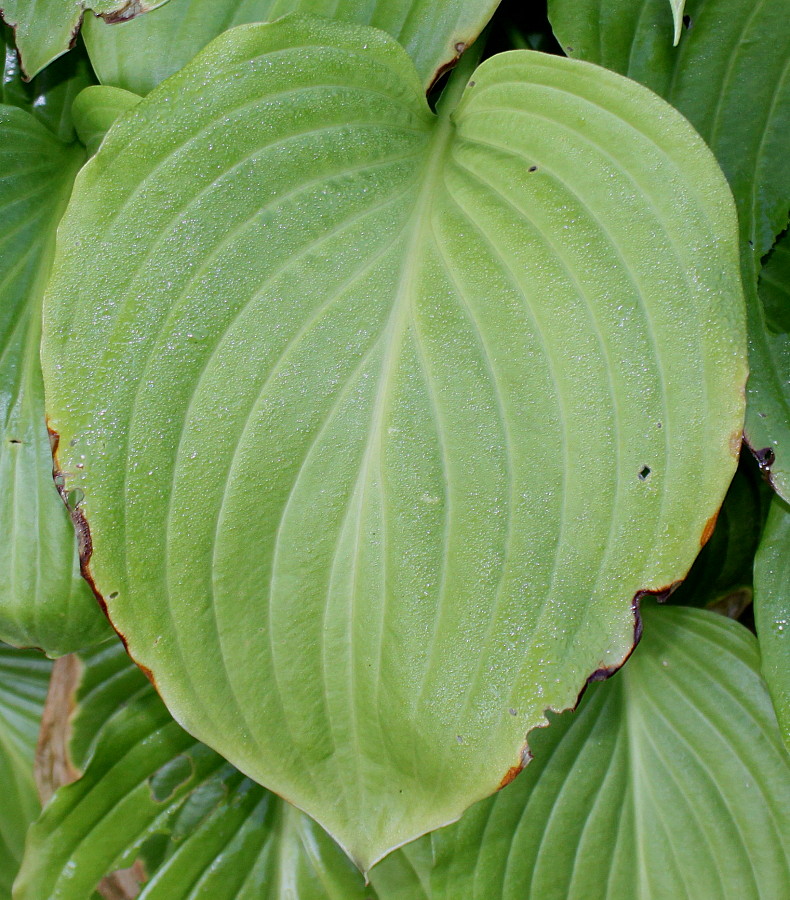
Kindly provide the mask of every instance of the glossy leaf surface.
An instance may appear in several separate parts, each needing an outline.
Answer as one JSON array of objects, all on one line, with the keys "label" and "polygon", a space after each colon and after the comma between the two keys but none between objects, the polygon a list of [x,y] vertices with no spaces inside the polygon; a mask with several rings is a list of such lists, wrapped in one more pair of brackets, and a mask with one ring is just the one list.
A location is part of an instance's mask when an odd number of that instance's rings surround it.
[{"label": "glossy leaf surface", "polygon": [[89,11],[103,17],[109,22],[123,21],[161,5],[167,0],[3,0],[2,19],[14,29],[16,43],[25,75],[30,79],[68,50],[74,42],[84,14]]},{"label": "glossy leaf surface", "polygon": [[55,230],[85,153],[76,145],[66,145],[27,112],[13,106],[0,106],[0,155],[3,177],[0,181],[0,457],[0,521],[4,530],[0,548],[0,639],[17,646],[35,646],[55,656],[82,647],[107,635],[110,629],[86,583],[81,579],[74,528],[54,484],[52,458],[45,420],[39,349],[41,330],[41,301],[54,250]]},{"label": "glossy leaf surface", "polygon": [[11,895],[11,886],[22,858],[27,826],[38,816],[39,804],[33,776],[33,762],[39,723],[45,699],[51,663],[38,652],[17,650],[0,644],[0,798],[0,899],[7,900]]},{"label": "glossy leaf surface", "polygon": [[790,499],[790,335],[785,329],[778,334],[767,326],[756,288],[761,262],[787,224],[790,205],[790,154],[787,149],[787,135],[790,131],[790,21],[786,0],[687,0],[685,10],[689,25],[676,49],[666,37],[672,21],[666,0],[549,0],[549,10],[553,26],[565,51],[575,57],[596,62],[646,84],[678,108],[707,140],[728,178],[738,206],[741,228],[743,281],[749,315],[750,355],[746,438],[759,460],[771,462],[772,484],[786,500]]},{"label": "glossy leaf surface", "polygon": [[129,660],[119,642],[81,656],[83,670],[73,709],[60,711],[72,721],[71,755],[77,768],[87,767],[81,780],[60,790],[32,832],[23,873],[16,887],[16,900],[38,900],[42,897],[83,900],[106,873],[130,862],[140,854],[150,875],[138,900],[181,900],[208,896],[217,900],[367,900],[373,893],[339,847],[309,818],[242,775],[211,750],[198,743],[176,725],[144,676]]},{"label": "glossy leaf surface", "polygon": [[782,896],[790,879],[790,766],[760,670],[756,640],[743,626],[713,612],[671,607],[645,609],[644,638],[624,669],[609,682],[591,685],[578,710],[555,719],[549,728],[533,735],[535,759],[515,782],[465,814],[461,821],[394,854],[370,874],[383,900],[606,900],[673,898],[701,900],[760,900]]},{"label": "glossy leaf surface", "polygon": [[775,498],[770,511],[763,536],[755,560],[755,622],[760,643],[763,672],[773,699],[785,742],[790,748],[790,507],[780,499]]},{"label": "glossy leaf surface", "polygon": [[732,476],[739,447],[745,350],[734,210],[725,182],[706,147],[683,119],[642,87],[594,66],[524,51],[499,56],[481,65],[452,115],[467,78],[457,74],[434,117],[406,52],[380,31],[299,18],[229,31],[119,121],[82,172],[60,233],[59,258],[48,299],[45,351],[51,422],[61,435],[59,461],[93,531],[91,573],[135,659],[150,669],[175,719],[246,772],[317,818],[365,869],[394,846],[453,819],[523,764],[526,732],[542,722],[544,709],[570,706],[591,672],[620,664],[634,642],[633,596],[683,577]]},{"label": "glossy leaf surface", "polygon": [[76,95],[85,87],[95,82],[84,48],[80,47],[51,65],[43,72],[28,83],[23,82],[18,56],[13,39],[13,30],[0,22],[0,34],[4,56],[4,64],[0,100],[3,104],[17,106],[27,111],[44,124],[59,138],[68,142],[73,140],[75,136],[71,115],[71,106]]},{"label": "glossy leaf surface", "polygon": [[117,26],[109,26],[100,19],[86,20],[84,34],[94,68],[102,83],[145,95],[166,77],[180,69],[216,36],[235,25],[274,20],[290,12],[314,14],[344,22],[375,26],[391,34],[407,49],[426,88],[430,86],[438,74],[459,56],[464,47],[474,41],[497,7],[495,0],[338,0],[178,0],[171,1],[151,15]]}]

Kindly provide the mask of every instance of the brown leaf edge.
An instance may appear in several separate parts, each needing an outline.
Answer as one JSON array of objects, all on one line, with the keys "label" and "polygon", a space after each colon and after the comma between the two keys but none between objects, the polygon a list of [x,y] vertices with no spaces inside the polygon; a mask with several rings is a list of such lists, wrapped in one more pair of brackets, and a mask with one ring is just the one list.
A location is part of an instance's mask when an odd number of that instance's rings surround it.
[{"label": "brown leaf edge", "polygon": [[77,503],[69,503],[68,492],[65,487],[65,476],[60,468],[57,453],[60,440],[59,433],[52,429],[48,421],[47,423],[53,459],[53,475],[55,484],[71,518],[76,532],[78,552],[81,574],[90,587],[101,609],[111,626],[122,642],[127,653],[132,661],[141,669],[158,693],[158,688],[153,674],[150,669],[137,661],[130,652],[126,637],[116,627],[109,614],[106,601],[96,585],[90,570],[90,561],[93,550],[91,532],[86,516]]},{"label": "brown leaf edge", "polygon": [[[44,708],[34,761],[34,775],[42,807],[46,804],[58,789],[77,780],[83,774],[74,764],[69,751],[73,715],[76,709],[76,695],[82,678],[83,664],[75,653],[58,658],[54,663]],[[96,889],[105,900],[135,900],[148,876],[142,863],[139,859],[131,867],[108,874],[99,883]]]}]

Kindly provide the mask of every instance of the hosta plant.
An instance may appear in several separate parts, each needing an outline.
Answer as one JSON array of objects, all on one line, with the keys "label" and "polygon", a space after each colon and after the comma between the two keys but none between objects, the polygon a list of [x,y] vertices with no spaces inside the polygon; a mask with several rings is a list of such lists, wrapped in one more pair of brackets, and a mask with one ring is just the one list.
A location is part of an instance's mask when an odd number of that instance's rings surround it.
[{"label": "hosta plant", "polygon": [[475,898],[780,898],[790,882],[788,727],[788,424],[790,24],[782,1],[550,0],[547,8],[474,0],[323,3],[319,0],[169,0],[165,3],[16,3],[5,6],[0,193],[0,385],[3,548],[0,552],[0,776],[12,800],[0,812],[0,889],[18,900],[49,898]]}]

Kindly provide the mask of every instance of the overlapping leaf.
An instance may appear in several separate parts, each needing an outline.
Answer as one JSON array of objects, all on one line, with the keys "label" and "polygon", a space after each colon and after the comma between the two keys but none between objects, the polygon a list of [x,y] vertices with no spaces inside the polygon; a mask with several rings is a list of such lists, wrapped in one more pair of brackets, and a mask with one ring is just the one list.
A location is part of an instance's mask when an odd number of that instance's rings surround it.
[{"label": "overlapping leaf", "polygon": [[779,494],[790,500],[790,336],[785,328],[779,334],[767,327],[756,287],[761,261],[787,223],[790,206],[790,156],[787,145],[790,119],[790,23],[786,0],[688,0],[685,9],[688,25],[678,48],[671,47],[671,16],[665,0],[549,0],[550,15],[559,40],[569,55],[596,62],[648,85],[680,110],[706,139],[727,175],[738,206],[741,227],[743,280],[749,314],[750,356],[746,437],[760,460],[772,463],[772,481]]},{"label": "overlapping leaf", "polygon": [[99,18],[86,20],[84,32],[93,65],[102,83],[145,95],[166,77],[180,69],[217,35],[236,25],[273,20],[291,12],[308,13],[351,23],[372,25],[390,33],[407,49],[426,88],[430,86],[438,74],[459,56],[465,47],[473,42],[495,10],[498,0],[339,0],[184,0],[172,0],[153,14],[116,26],[109,26]]},{"label": "overlapping leaf", "polygon": [[28,78],[35,76],[51,62],[66,52],[73,44],[84,14],[89,10],[109,22],[125,21],[162,4],[167,0],[4,0],[1,12],[4,21],[13,28],[23,70]]},{"label": "overlapping leaf", "polygon": [[119,116],[135,106],[141,99],[138,95],[122,89],[101,85],[93,85],[81,92],[75,100],[72,111],[76,129],[82,142],[90,155],[96,152],[106,133]]},{"label": "overlapping leaf", "polygon": [[750,455],[742,455],[738,468],[716,521],[715,528],[683,582],[672,594],[669,603],[690,606],[706,606],[736,619],[752,601],[754,555],[758,547],[773,494]]},{"label": "overlapping leaf", "polygon": [[208,896],[218,900],[366,900],[374,895],[337,845],[312,820],[242,775],[206,747],[199,744],[175,724],[154,691],[118,643],[81,656],[83,671],[73,711],[65,703],[60,715],[70,717],[73,736],[70,747],[75,766],[87,769],[79,782],[61,789],[33,830],[15,895],[18,900],[58,897],[62,900],[84,900],[105,873],[132,862],[140,853],[149,875],[139,900],[181,900]]},{"label": "overlapping leaf", "polygon": [[94,539],[90,570],[135,658],[151,670],[175,718],[244,771],[315,816],[365,869],[395,845],[451,820],[523,765],[525,736],[548,708],[569,706],[592,671],[618,665],[634,644],[633,595],[662,588],[684,575],[734,470],[740,440],[745,344],[732,199],[709,151],[681,116],[640,86],[587,64],[525,51],[501,55],[481,65],[454,111],[468,74],[457,74],[434,117],[406,52],[380,31],[299,18],[229,31],[119,121],[81,174],[60,233],[58,264],[47,300],[45,355],[50,409],[68,489],[79,490]]},{"label": "overlapping leaf", "polygon": [[2,83],[0,87],[0,103],[17,106],[27,111],[44,124],[60,139],[69,142],[75,137],[71,114],[71,105],[77,94],[85,87],[95,82],[84,48],[79,48],[51,65],[29,83],[23,82],[17,53],[14,43],[12,30],[0,22],[0,36],[5,59]]},{"label": "overlapping leaf", "polygon": [[773,700],[785,742],[790,746],[790,507],[780,499],[775,498],[771,508],[763,537],[755,559],[755,619],[761,650],[763,671]]},{"label": "overlapping leaf", "polygon": [[12,106],[0,106],[0,158],[3,176],[0,180],[0,517],[3,533],[0,543],[0,639],[17,646],[37,646],[54,655],[86,646],[110,631],[88,586],[80,576],[74,529],[53,481],[52,458],[45,420],[39,350],[41,327],[41,301],[54,250],[55,230],[71,189],[73,178],[85,155],[76,145],[66,145],[27,112]]},{"label": "overlapping leaf", "polygon": [[608,683],[591,686],[578,711],[555,719],[546,731],[534,734],[535,760],[514,783],[468,812],[459,822],[393,855],[372,871],[372,881],[383,900],[557,900],[688,898],[696,900],[759,900],[782,897],[790,880],[790,768],[759,667],[759,655],[754,637],[739,624],[710,612],[678,608],[647,608],[644,637],[630,662]]},{"label": "overlapping leaf", "polygon": [[33,774],[33,762],[39,723],[44,703],[51,664],[40,653],[12,649],[0,644],[0,798],[0,898],[10,898],[11,886],[21,861],[27,827],[38,815],[39,805]]}]

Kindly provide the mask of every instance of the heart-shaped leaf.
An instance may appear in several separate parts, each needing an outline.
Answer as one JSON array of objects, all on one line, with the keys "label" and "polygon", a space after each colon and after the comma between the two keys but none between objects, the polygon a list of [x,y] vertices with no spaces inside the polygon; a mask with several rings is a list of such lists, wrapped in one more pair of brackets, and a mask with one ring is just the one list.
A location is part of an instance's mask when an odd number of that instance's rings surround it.
[{"label": "heart-shaped leaf", "polygon": [[0,153],[3,175],[0,181],[0,431],[0,518],[4,534],[0,546],[0,639],[17,646],[36,646],[53,655],[64,654],[106,637],[111,632],[91,592],[80,575],[74,529],[53,481],[52,455],[44,415],[43,385],[40,366],[41,302],[54,251],[55,230],[71,190],[74,176],[85,156],[81,147],[63,143],[26,111],[12,106],[0,106]]},{"label": "heart-shaped leaf", "polygon": [[382,900],[570,900],[641,898],[693,898],[697,900],[755,900],[783,897],[790,880],[790,766],[759,668],[759,654],[754,636],[736,622],[708,611],[652,606],[645,610],[644,638],[625,668],[606,684],[591,686],[578,710],[555,719],[547,730],[533,734],[535,759],[514,783],[465,814],[461,821],[394,854],[371,872],[372,880]]},{"label": "heart-shaped leaf", "polygon": [[337,845],[306,816],[245,777],[178,727],[138,668],[129,659],[119,642],[80,656],[80,679],[73,694],[65,695],[57,713],[71,736],[68,766],[86,770],[78,782],[61,789],[33,829],[15,895],[18,900],[57,897],[61,900],[83,900],[106,873],[141,858],[148,877],[138,900],[182,900],[204,895],[220,900],[373,900],[373,892]]},{"label": "heart-shaped leaf", "polygon": [[769,687],[785,742],[790,748],[790,507],[779,498],[775,498],[770,511],[763,536],[755,560],[754,578],[755,590],[754,607],[756,627],[760,642],[763,672]]},{"label": "heart-shaped leaf", "polygon": [[4,0],[1,12],[3,20],[13,28],[23,70],[28,78],[32,78],[51,62],[66,52],[73,44],[85,12],[89,10],[109,22],[125,21],[162,4],[167,0]]},{"label": "heart-shaped leaf", "polygon": [[85,20],[84,35],[92,62],[100,81],[104,84],[122,88],[145,95],[165,78],[181,68],[216,36],[236,25],[273,20],[291,12],[308,13],[351,23],[372,25],[390,33],[407,49],[426,88],[475,40],[496,8],[497,0],[348,0],[340,3],[335,0],[171,0],[161,9],[123,24],[111,26],[97,17]]},{"label": "heart-shaped leaf", "polygon": [[676,50],[665,39],[668,12],[666,0],[549,0],[549,10],[553,26],[564,49],[572,56],[596,62],[646,84],[679,109],[706,139],[728,178],[738,206],[741,229],[743,280],[749,316],[750,370],[745,436],[759,461],[770,473],[773,485],[786,501],[790,499],[790,334],[766,328],[765,314],[756,291],[761,262],[787,224],[790,205],[790,154],[786,145],[790,124],[790,20],[786,0],[727,0],[687,0],[685,9],[689,26]]},{"label": "heart-shaped leaf", "polygon": [[11,886],[21,861],[27,828],[39,813],[39,803],[33,776],[33,763],[37,734],[44,703],[51,664],[38,652],[12,649],[0,644],[0,798],[0,898],[10,898]]},{"label": "heart-shaped leaf", "polygon": [[61,434],[59,460],[69,490],[80,490],[93,537],[90,571],[132,653],[152,674],[176,719],[245,772],[314,816],[365,869],[396,845],[449,821],[515,774],[527,758],[525,736],[550,709],[571,706],[590,673],[619,665],[634,645],[634,595],[661,589],[684,575],[733,474],[742,425],[745,342],[734,208],[723,177],[706,147],[682,117],[641,86],[592,65],[525,51],[499,55],[479,67],[455,110],[468,76],[456,73],[434,116],[406,51],[381,31],[297,17],[229,31],[117,122],[81,174],[60,233],[58,262],[48,296],[44,352],[52,426]]}]

